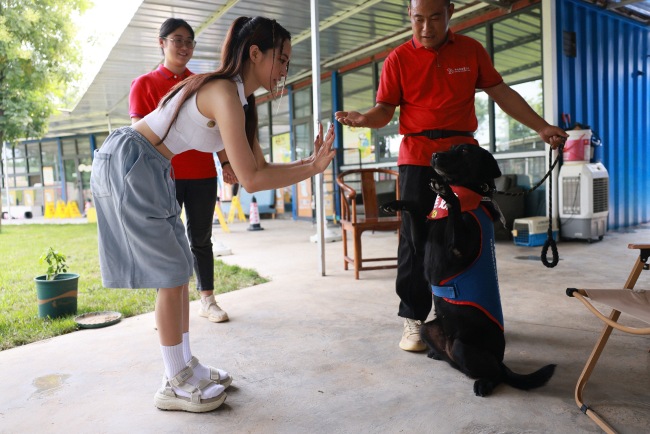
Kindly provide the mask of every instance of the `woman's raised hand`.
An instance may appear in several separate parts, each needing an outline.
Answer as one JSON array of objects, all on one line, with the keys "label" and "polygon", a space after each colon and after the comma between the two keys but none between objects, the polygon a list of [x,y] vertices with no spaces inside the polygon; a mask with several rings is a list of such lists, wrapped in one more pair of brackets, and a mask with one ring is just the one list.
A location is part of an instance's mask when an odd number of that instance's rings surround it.
[{"label": "woman's raised hand", "polygon": [[320,122],[318,128],[319,132],[314,141],[314,152],[309,158],[309,163],[315,166],[317,170],[317,173],[321,173],[327,168],[334,157],[335,157],[336,151],[332,149],[335,136],[333,123],[331,123],[324,137],[323,134],[323,126]]}]

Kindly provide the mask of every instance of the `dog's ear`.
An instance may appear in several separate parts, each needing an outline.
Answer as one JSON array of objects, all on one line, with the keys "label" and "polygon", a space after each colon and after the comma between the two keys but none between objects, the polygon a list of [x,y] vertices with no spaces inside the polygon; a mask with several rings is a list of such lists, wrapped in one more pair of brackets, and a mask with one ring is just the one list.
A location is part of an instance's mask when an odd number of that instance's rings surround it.
[{"label": "dog's ear", "polygon": [[485,173],[489,175],[491,178],[495,179],[501,176],[502,173],[498,165],[497,161],[494,157],[489,151],[485,150],[483,158],[483,165],[485,169]]}]

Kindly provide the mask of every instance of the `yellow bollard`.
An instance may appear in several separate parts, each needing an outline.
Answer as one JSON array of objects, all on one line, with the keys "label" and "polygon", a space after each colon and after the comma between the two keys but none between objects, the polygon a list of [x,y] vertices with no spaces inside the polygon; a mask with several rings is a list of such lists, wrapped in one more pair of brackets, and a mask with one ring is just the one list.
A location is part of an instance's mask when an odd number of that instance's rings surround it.
[{"label": "yellow bollard", "polygon": [[217,218],[220,225],[223,231],[230,234],[230,230],[227,224],[223,213],[220,207],[220,202],[221,201],[217,200],[215,208],[214,214]]},{"label": "yellow bollard", "polygon": [[229,212],[228,217],[228,223],[233,223],[235,217],[235,213],[237,213],[237,216],[240,221],[246,221],[246,218],[239,200],[239,196],[237,195],[232,198]]},{"label": "yellow bollard", "polygon": [[76,201],[71,200],[67,202],[66,209],[66,215],[70,218],[81,218],[82,216],[80,212]]},{"label": "yellow bollard", "polygon": [[95,223],[97,222],[97,218],[96,209],[93,207],[89,207],[86,211],[86,216],[88,223]]},{"label": "yellow bollard", "polygon": [[57,202],[55,214],[55,218],[66,218],[66,209],[65,202],[61,200],[58,200]]},{"label": "yellow bollard", "polygon": [[53,202],[47,202],[45,205],[45,210],[44,217],[49,219],[57,217],[56,216],[56,210]]}]

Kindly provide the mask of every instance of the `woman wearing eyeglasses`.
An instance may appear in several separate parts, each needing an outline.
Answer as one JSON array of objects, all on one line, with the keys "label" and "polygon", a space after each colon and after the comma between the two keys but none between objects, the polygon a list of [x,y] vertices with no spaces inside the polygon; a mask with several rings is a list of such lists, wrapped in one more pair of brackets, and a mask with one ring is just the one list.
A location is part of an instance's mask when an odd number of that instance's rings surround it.
[{"label": "woman wearing eyeglasses", "polygon": [[154,405],[161,409],[203,412],[215,409],[225,400],[225,385],[231,376],[225,372],[200,363],[183,343],[186,336],[189,342],[189,280],[192,274],[193,259],[180,217],[180,211],[170,174],[172,157],[192,149],[207,152],[226,151],[236,178],[248,192],[253,192],[292,185],[324,171],[336,154],[332,147],[334,136],[333,127],[324,134],[321,124],[314,142],[314,151],[310,157],[285,164],[268,163],[264,158],[257,136],[258,120],[254,91],[261,87],[270,92],[285,80],[291,55],[291,34],[274,20],[262,17],[240,17],[233,22],[223,44],[220,68],[214,72],[190,76],[165,97],[154,111],[132,125],[115,130],[95,153],[91,177],[91,186],[97,210],[101,274],[104,286],[122,288],[157,288],[156,319],[165,372],[162,386],[154,396]]}]

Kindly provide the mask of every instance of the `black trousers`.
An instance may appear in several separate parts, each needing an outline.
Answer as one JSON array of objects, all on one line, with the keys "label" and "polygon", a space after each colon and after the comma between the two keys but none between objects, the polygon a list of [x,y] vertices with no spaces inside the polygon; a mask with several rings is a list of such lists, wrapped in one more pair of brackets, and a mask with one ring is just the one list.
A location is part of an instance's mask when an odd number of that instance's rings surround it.
[{"label": "black trousers", "polygon": [[[425,321],[432,307],[432,295],[424,273],[424,247],[425,239],[413,240],[411,236],[412,219],[426,220],[427,211],[424,211],[422,215],[412,215],[408,213],[402,213],[402,221],[398,249],[398,263],[396,283],[396,293],[401,298],[398,313],[399,317]],[[433,175],[433,169],[429,166],[400,165],[399,170],[399,177],[400,199],[416,201],[422,205],[424,210],[430,211],[433,207],[436,195],[429,187],[429,183]],[[418,256],[414,251],[413,242],[418,243]]]},{"label": "black trousers", "polygon": [[194,267],[197,283],[197,291],[214,290],[214,254],[212,248],[212,226],[217,197],[217,177],[213,178],[175,180],[177,200],[181,207],[185,207],[186,228],[194,261]]}]

